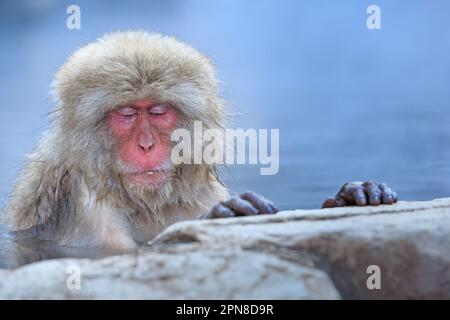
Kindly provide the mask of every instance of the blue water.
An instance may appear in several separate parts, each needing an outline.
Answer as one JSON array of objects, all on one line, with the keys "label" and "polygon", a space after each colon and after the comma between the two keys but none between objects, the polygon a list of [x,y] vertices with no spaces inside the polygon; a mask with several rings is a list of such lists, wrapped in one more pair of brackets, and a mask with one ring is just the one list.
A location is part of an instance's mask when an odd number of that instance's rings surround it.
[{"label": "blue water", "polygon": [[404,200],[421,200],[450,196],[450,1],[376,1],[381,8],[382,29],[370,31],[366,27],[366,7],[374,1],[297,1],[239,0],[205,1],[201,0],[141,1],[75,1],[81,8],[81,30],[66,30],[66,8],[71,2],[45,0],[38,6],[26,1],[0,2],[0,98],[0,207],[4,206],[8,192],[23,163],[25,154],[30,151],[47,125],[46,114],[54,107],[48,96],[48,88],[53,75],[69,53],[106,32],[119,29],[142,28],[176,36],[198,48],[212,58],[222,82],[223,95],[240,114],[232,126],[246,128],[280,128],[280,172],[274,176],[260,176],[258,166],[232,166],[224,179],[237,192],[249,189],[262,193],[276,202],[282,208],[317,208],[324,198],[335,193],[345,181],[372,179],[389,183]]}]

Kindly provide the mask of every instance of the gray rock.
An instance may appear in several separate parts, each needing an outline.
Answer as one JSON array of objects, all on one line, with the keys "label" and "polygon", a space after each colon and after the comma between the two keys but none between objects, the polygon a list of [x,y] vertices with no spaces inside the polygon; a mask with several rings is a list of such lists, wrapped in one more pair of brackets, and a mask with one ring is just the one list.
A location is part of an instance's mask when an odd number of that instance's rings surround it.
[{"label": "gray rock", "polygon": [[[238,248],[224,248],[220,251],[206,249],[199,251],[180,248],[178,252],[166,253],[144,252],[139,254],[119,256],[94,261],[88,260],[65,259],[40,262],[11,271],[1,271],[0,276],[0,298],[5,299],[189,299],[337,299],[339,295],[325,273],[289,262],[272,255],[254,252],[247,252]],[[81,272],[80,290],[74,289],[69,274],[74,267]]]},{"label": "gray rock", "polygon": [[[0,299],[38,298],[63,299],[114,299],[118,298],[143,299],[336,299],[343,298],[360,299],[427,298],[450,299],[450,198],[425,202],[404,202],[391,206],[286,211],[276,215],[241,218],[181,222],[168,228],[150,243],[136,253],[99,259],[63,259],[38,262],[13,270],[0,270]],[[80,289],[70,290],[70,271],[73,266],[81,273]],[[378,270],[380,288],[369,288],[371,284],[377,284]]]}]

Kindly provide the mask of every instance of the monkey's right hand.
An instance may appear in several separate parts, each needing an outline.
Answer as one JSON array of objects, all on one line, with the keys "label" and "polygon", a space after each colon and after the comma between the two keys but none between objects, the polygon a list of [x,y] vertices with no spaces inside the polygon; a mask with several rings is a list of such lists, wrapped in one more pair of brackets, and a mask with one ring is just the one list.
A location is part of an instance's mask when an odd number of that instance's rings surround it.
[{"label": "monkey's right hand", "polygon": [[238,196],[232,196],[229,200],[221,202],[216,205],[206,214],[200,217],[200,219],[207,219],[222,218],[242,216],[250,216],[264,214],[274,214],[278,212],[278,210],[271,201],[267,200],[262,196],[250,191],[242,194]]}]

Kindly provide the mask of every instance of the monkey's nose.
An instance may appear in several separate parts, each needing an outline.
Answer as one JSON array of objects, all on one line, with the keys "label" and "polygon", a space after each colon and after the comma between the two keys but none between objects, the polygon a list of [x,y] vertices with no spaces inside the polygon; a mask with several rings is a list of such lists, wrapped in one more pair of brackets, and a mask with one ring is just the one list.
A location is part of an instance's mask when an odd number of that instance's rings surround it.
[{"label": "monkey's nose", "polygon": [[149,152],[152,148],[154,145],[153,139],[149,139],[148,137],[140,137],[139,141],[138,142],[139,149],[144,152]]}]

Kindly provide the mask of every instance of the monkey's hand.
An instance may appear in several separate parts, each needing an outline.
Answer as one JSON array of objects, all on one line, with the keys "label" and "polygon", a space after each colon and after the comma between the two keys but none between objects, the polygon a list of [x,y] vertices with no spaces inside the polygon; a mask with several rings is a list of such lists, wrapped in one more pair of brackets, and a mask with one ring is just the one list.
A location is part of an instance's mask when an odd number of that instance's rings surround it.
[{"label": "monkey's hand", "polygon": [[370,181],[371,182],[350,182],[343,185],[343,186],[334,198],[327,198],[322,205],[322,208],[326,208],[350,206],[362,206],[371,205],[376,206],[382,204],[392,204],[398,202],[398,195],[384,183],[378,183]]},{"label": "monkey's hand", "polygon": [[257,194],[252,192],[246,192],[238,196],[232,196],[229,200],[221,202],[216,205],[206,214],[200,217],[200,219],[206,219],[221,218],[243,216],[250,216],[264,214],[274,214],[278,212],[278,210],[272,202]]}]

